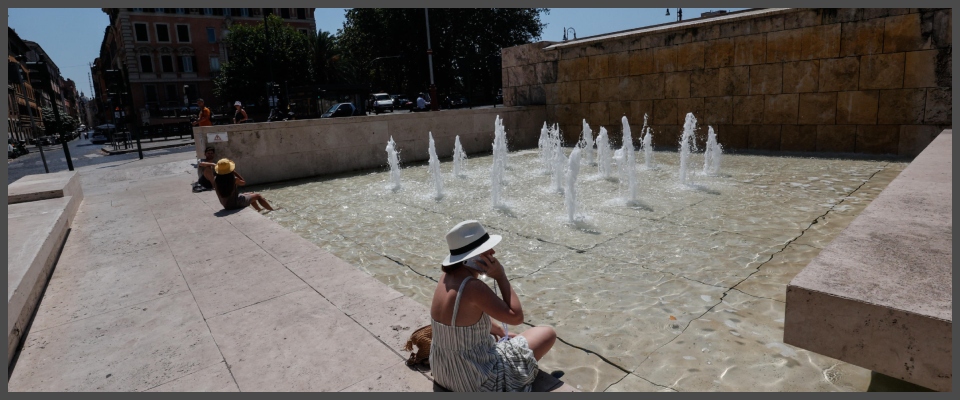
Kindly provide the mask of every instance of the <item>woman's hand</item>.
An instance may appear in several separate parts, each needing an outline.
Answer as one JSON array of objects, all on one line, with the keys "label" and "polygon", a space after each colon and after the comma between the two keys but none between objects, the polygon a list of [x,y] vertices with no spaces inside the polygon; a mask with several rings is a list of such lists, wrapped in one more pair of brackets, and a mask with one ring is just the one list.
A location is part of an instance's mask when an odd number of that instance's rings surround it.
[{"label": "woman's hand", "polygon": [[506,277],[502,264],[493,255],[484,253],[480,255],[480,259],[478,260],[478,264],[486,275],[496,280]]}]

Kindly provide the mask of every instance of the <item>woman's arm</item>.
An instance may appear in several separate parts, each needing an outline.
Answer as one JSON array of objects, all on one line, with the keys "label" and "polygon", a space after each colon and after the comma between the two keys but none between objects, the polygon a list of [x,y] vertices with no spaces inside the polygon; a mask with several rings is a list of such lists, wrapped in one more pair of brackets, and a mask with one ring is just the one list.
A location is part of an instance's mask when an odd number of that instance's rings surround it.
[{"label": "woman's arm", "polygon": [[245,180],[235,171],[233,172],[236,179],[236,184],[239,186],[244,186],[245,184]]},{"label": "woman's arm", "polygon": [[474,295],[470,296],[471,303],[495,319],[511,325],[517,325],[523,322],[524,318],[521,304],[503,270],[502,266],[495,257],[485,254],[481,254],[479,263],[487,275],[495,280],[503,296],[501,300],[487,284],[475,285]]},{"label": "woman's arm", "polygon": [[240,122],[246,121],[248,118],[247,114],[243,108],[240,109],[242,110],[240,110],[243,117],[243,118]]}]

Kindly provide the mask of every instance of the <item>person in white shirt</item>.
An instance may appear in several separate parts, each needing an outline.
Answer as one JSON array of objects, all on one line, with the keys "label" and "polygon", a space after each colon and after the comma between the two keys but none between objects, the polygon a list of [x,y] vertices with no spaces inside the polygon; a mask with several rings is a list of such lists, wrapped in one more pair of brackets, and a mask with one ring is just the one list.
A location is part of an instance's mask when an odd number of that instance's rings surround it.
[{"label": "person in white shirt", "polygon": [[417,100],[417,108],[422,111],[426,109],[426,102],[424,98],[422,93],[421,92],[418,96]]}]

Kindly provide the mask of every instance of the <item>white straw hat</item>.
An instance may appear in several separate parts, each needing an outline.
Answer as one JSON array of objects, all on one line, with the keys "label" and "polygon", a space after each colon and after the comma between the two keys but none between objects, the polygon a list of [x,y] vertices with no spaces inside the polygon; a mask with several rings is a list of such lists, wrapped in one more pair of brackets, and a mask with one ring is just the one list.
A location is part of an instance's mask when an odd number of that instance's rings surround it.
[{"label": "white straw hat", "polygon": [[499,235],[489,235],[478,221],[474,220],[468,220],[458,224],[449,231],[446,236],[450,253],[444,260],[442,265],[446,266],[458,263],[470,258],[478,255],[492,248],[501,241],[502,237]]},{"label": "white straw hat", "polygon": [[236,101],[234,105],[237,106],[242,106],[241,102],[240,101]]}]

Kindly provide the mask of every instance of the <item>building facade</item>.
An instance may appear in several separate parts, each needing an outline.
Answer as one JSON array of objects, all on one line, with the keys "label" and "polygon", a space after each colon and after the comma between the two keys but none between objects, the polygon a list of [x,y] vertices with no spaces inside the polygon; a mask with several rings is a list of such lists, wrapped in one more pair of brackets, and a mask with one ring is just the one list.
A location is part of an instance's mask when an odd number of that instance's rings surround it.
[{"label": "building facade", "polygon": [[[99,57],[91,67],[97,105],[100,110],[116,111],[118,107],[107,94],[106,70],[122,70],[129,81],[129,94],[124,101],[133,103],[123,106],[136,123],[146,125],[183,121],[192,113],[197,98],[204,98],[209,108],[228,110],[227,104],[213,95],[213,80],[229,57],[224,39],[228,37],[232,24],[257,24],[262,22],[265,15],[274,14],[283,18],[285,22],[308,35],[317,34],[313,8],[281,9],[241,8],[103,8],[110,18],[110,25],[106,28]],[[103,121],[111,121],[113,112],[103,114]]]},{"label": "building facade", "polygon": [[[29,74],[25,63],[27,55],[31,50],[13,29],[8,27],[8,62],[19,64],[25,81],[21,83],[8,81],[8,139],[23,140],[33,137],[42,135],[44,126],[42,120],[41,107],[38,105],[33,87],[29,79]],[[32,112],[33,118],[29,117]]]}]

